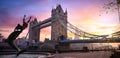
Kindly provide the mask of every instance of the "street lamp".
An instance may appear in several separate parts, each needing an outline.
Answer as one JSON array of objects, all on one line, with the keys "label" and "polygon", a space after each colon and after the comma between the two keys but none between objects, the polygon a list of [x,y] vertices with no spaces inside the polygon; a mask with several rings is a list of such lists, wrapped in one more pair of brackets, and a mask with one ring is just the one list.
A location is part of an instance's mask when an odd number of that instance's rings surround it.
[{"label": "street lamp", "polygon": [[117,7],[118,12],[119,22],[120,24],[120,8],[119,10],[120,4],[120,0],[117,0],[117,5],[118,9]]}]

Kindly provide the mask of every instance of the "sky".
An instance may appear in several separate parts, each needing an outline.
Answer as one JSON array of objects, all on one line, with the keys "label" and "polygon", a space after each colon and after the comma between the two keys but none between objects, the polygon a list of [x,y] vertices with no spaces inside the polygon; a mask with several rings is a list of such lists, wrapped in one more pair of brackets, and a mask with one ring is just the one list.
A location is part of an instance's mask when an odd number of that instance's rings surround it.
[{"label": "sky", "polygon": [[[101,35],[115,33],[113,32],[119,31],[119,22],[120,24],[118,17],[118,12],[115,10],[107,10],[103,8],[108,1],[112,1],[110,0],[0,0],[0,32],[6,39],[10,33],[13,32],[13,31],[15,27],[18,23],[22,24],[22,19],[24,15],[27,15],[27,19],[30,16],[34,17],[32,18],[36,17],[38,21],[42,21],[46,19],[51,17],[51,10],[57,6],[57,4],[61,4],[62,7],[64,11],[67,10],[68,12],[68,21],[72,24],[80,29],[89,33]],[[40,36],[40,40],[43,41],[45,37],[50,38],[51,31],[50,30],[51,27],[48,27],[43,29],[42,28]],[[29,27],[25,29],[19,37],[23,37],[26,36]],[[73,37],[73,35],[69,35],[69,37]]]}]

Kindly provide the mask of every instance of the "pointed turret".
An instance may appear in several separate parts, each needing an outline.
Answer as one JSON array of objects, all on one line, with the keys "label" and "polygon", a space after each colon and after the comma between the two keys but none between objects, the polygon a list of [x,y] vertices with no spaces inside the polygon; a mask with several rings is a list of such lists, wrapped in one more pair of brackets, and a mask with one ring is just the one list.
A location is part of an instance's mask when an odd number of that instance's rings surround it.
[{"label": "pointed turret", "polygon": [[67,15],[68,13],[67,12],[67,8],[64,14]]},{"label": "pointed turret", "polygon": [[53,13],[51,15],[52,17],[56,15],[57,14],[61,15],[65,15],[65,14],[60,4],[59,3],[55,9],[53,7],[51,12]]},{"label": "pointed turret", "polygon": [[63,10],[60,4],[58,4],[56,8],[56,11],[60,13],[63,13]]},{"label": "pointed turret", "polygon": [[36,19],[35,17],[34,22],[37,22],[37,18]]},{"label": "pointed turret", "polygon": [[52,12],[54,12],[54,8],[52,6]]},{"label": "pointed turret", "polygon": [[34,24],[37,24],[38,22],[36,17],[34,20]]},{"label": "pointed turret", "polygon": [[58,4],[56,8],[57,9],[62,10],[62,8],[60,4]]}]

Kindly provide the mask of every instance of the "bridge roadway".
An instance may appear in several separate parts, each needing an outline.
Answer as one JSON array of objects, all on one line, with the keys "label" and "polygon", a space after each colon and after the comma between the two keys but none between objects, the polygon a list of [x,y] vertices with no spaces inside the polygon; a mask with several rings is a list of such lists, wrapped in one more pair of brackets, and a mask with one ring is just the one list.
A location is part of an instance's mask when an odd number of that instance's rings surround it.
[{"label": "bridge roadway", "polygon": [[87,39],[83,40],[63,40],[58,43],[64,43],[62,44],[67,43],[120,43],[120,38],[116,38],[118,39],[89,39],[85,40]]}]

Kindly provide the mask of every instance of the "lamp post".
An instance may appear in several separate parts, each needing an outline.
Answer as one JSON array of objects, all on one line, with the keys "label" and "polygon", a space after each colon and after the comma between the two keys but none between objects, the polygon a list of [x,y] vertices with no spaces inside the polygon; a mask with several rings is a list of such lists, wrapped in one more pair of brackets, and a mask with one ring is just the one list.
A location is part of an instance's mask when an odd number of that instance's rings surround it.
[{"label": "lamp post", "polygon": [[119,24],[120,22],[120,8],[119,10],[120,4],[120,0],[115,1],[117,2],[117,5],[118,9],[117,7],[118,14],[119,19],[118,17],[119,20]]}]

